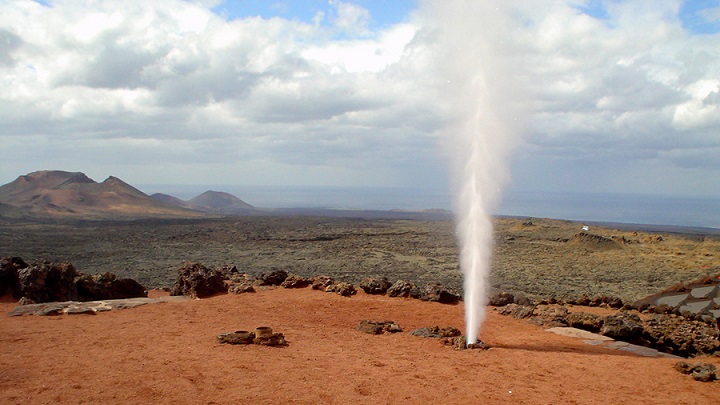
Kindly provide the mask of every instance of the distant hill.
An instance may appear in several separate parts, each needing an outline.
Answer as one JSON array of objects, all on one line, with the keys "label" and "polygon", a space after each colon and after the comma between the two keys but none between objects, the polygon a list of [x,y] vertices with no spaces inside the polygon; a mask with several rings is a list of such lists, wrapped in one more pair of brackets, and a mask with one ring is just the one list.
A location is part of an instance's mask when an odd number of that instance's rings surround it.
[{"label": "distant hill", "polygon": [[111,218],[173,216],[192,217],[202,216],[203,213],[157,201],[116,177],[110,176],[100,184],[80,172],[55,171],[38,171],[20,176],[13,182],[0,186],[0,204],[5,205],[4,209],[0,210],[0,214],[11,216],[42,216],[80,218]]},{"label": "distant hill", "polygon": [[167,204],[179,207],[192,209],[205,212],[219,214],[245,214],[255,210],[253,206],[245,202],[233,195],[225,192],[207,191],[187,201],[185,201],[170,195],[158,193],[149,196],[157,201]]}]

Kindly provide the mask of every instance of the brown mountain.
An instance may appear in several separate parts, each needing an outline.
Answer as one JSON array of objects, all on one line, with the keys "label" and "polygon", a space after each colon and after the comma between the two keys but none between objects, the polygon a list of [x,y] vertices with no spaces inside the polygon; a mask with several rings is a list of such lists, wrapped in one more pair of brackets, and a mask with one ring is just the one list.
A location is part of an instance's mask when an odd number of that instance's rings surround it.
[{"label": "brown mountain", "polygon": [[0,203],[16,208],[8,211],[14,216],[25,215],[101,218],[167,216],[200,216],[204,214],[198,212],[163,203],[155,200],[118,178],[110,176],[100,184],[80,172],[52,171],[38,171],[19,177],[11,183],[0,186]]},{"label": "brown mountain", "polygon": [[252,205],[248,204],[235,196],[229,193],[213,191],[207,191],[186,202],[191,208],[203,211],[226,214],[246,212],[255,209]]},{"label": "brown mountain", "polygon": [[185,208],[190,208],[190,205],[185,201],[181,199],[168,194],[160,193],[150,194],[151,198],[162,203],[174,206]]}]

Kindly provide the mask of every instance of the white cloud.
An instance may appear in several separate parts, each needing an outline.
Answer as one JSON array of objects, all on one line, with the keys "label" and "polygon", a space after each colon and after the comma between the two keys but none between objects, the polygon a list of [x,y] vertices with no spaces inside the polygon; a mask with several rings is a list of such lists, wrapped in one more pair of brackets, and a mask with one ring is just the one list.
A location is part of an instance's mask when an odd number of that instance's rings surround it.
[{"label": "white cloud", "polygon": [[[0,22],[0,141],[17,152],[0,161],[0,182],[5,183],[25,171],[37,170],[38,159],[62,169],[84,170],[78,162],[102,163],[114,175],[148,173],[139,182],[182,182],[190,176],[220,176],[227,182],[235,181],[233,170],[256,174],[242,181],[284,184],[289,181],[322,184],[424,185],[440,187],[437,136],[448,104],[433,90],[445,78],[431,68],[437,60],[430,25],[434,23],[432,14],[411,15],[402,22],[372,31],[372,14],[353,2],[332,1],[331,7],[310,23],[284,18],[243,18],[227,21],[210,11],[215,2],[129,0],[121,3],[97,1],[57,1],[48,8],[32,1],[4,2]],[[717,34],[694,35],[684,29],[678,16],[681,1],[605,1],[607,19],[594,18],[579,11],[584,1],[549,0],[515,3],[506,47],[516,75],[514,102],[529,114],[524,146],[517,153],[531,156],[532,167],[518,163],[517,184],[539,184],[562,163],[562,168],[581,167],[584,175],[601,179],[613,165],[621,166],[632,160],[639,171],[667,167],[663,175],[686,181],[690,172],[714,179],[720,178],[720,169],[707,157],[720,146],[720,38]],[[655,173],[637,172],[631,182],[620,179],[597,181],[616,191],[635,190],[645,177],[644,188],[669,193],[668,183],[686,192],[679,180],[652,181]],[[580,177],[568,176],[566,188],[587,187]],[[714,10],[703,11],[712,19]]]}]

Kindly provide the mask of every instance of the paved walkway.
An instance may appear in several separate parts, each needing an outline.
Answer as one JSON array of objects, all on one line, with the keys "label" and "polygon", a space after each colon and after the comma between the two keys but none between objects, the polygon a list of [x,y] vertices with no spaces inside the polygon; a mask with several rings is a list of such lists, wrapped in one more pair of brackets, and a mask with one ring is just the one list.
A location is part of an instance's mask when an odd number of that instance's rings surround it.
[{"label": "paved walkway", "polygon": [[644,346],[636,345],[621,341],[617,341],[609,337],[572,327],[554,327],[554,328],[545,329],[550,332],[565,336],[583,339],[585,343],[617,350],[621,350],[647,357],[662,357],[682,359],[681,357],[666,353],[650,348]]}]

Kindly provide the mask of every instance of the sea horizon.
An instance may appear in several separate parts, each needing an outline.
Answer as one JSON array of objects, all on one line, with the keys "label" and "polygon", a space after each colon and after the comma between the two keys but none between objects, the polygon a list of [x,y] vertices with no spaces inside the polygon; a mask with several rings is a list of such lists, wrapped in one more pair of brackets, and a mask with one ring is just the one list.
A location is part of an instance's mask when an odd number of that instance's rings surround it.
[{"label": "sea horizon", "polygon": [[[492,215],[503,216],[549,218],[577,221],[696,227],[720,229],[720,198],[708,197],[680,197],[623,193],[535,192],[510,190],[505,192],[501,203]],[[280,209],[334,209],[387,211],[392,210],[419,211],[437,209],[452,211],[453,197],[449,191],[390,187],[304,187],[213,185],[171,185],[149,184],[139,186],[147,194],[164,193],[184,200],[188,200],[208,190],[230,193],[257,208]]]}]

